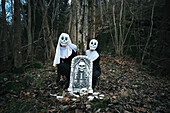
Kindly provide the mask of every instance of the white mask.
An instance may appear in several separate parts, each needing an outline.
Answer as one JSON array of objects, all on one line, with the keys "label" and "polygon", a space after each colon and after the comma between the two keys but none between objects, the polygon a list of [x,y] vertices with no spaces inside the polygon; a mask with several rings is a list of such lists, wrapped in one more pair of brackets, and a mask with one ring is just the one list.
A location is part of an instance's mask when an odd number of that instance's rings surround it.
[{"label": "white mask", "polygon": [[67,46],[69,40],[67,36],[62,35],[61,39],[60,40],[60,44],[63,46]]},{"label": "white mask", "polygon": [[96,39],[92,39],[89,44],[89,45],[90,50],[95,50],[96,49],[98,45],[98,41]]}]

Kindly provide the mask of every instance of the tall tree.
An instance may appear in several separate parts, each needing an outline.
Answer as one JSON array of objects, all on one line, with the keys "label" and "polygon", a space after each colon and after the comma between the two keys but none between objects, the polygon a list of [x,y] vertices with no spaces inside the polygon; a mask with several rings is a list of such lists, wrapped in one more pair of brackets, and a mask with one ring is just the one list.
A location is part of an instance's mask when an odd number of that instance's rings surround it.
[{"label": "tall tree", "polygon": [[77,42],[78,50],[79,54],[82,54],[82,46],[83,48],[82,41],[82,23],[83,9],[82,5],[83,1],[81,3],[79,0],[75,1],[77,2],[77,18],[76,16],[77,20],[77,30],[75,31],[77,31],[76,35],[77,33],[76,39],[77,37]]},{"label": "tall tree", "polygon": [[[35,30],[36,24],[36,17],[37,3],[39,1],[33,0],[33,9],[32,22],[31,21],[32,25],[32,42],[33,42],[35,38],[35,34],[37,33],[35,33],[36,29]],[[33,61],[34,49],[34,45],[32,45],[32,51],[33,49],[32,54],[32,58],[31,58]]]},{"label": "tall tree", "polygon": [[53,38],[54,40],[55,38],[55,33],[54,26],[54,22],[56,19],[57,14],[58,16],[57,12],[59,7],[59,5],[58,3],[60,2],[57,2],[54,0],[52,4],[52,9],[51,22],[51,35]]},{"label": "tall tree", "polygon": [[72,16],[71,29],[71,37],[74,44],[76,44],[76,0],[72,0],[72,5],[73,3],[71,10],[72,8]]},{"label": "tall tree", "polygon": [[20,11],[19,2],[21,1],[15,0],[14,1],[14,65],[16,68],[20,68],[22,65],[22,61],[21,46],[21,18]]},{"label": "tall tree", "polygon": [[[47,4],[46,6],[46,1],[44,0],[41,1],[43,2],[40,2],[41,4],[43,15],[43,20],[42,24],[43,30],[44,39],[45,43],[44,41],[45,46],[46,50],[45,48],[46,52],[45,51],[46,55],[44,55],[48,58],[46,59],[49,59],[49,55],[51,55],[51,57],[54,57],[55,55],[55,48],[53,42],[52,37],[49,26],[48,21],[47,14],[48,16],[48,9],[52,1],[53,0],[50,0]],[[48,43],[49,45],[50,49],[50,53],[52,54],[48,54],[48,50],[49,52],[48,48]],[[48,42],[49,40],[49,43]]]},{"label": "tall tree", "polygon": [[87,42],[88,38],[87,40],[88,36],[88,0],[84,0],[84,17],[83,30],[83,52],[85,52],[87,48]]},{"label": "tall tree", "polygon": [[[27,31],[28,39],[28,43],[29,47],[28,45],[28,50],[27,53],[28,51],[28,56],[31,55],[32,51],[32,40],[31,27],[31,4],[30,0],[28,0],[28,27]],[[32,57],[31,56],[31,58],[32,58]]]},{"label": "tall tree", "polygon": [[96,13],[96,0],[92,0],[92,18],[91,16],[92,20],[92,37],[90,38],[94,39],[95,37],[95,27]]},{"label": "tall tree", "polygon": [[69,15],[68,17],[69,13],[69,11],[70,7],[69,9],[70,6],[68,2],[68,0],[59,0],[59,34],[63,32],[67,32],[68,30],[68,26],[67,26],[69,18]]},{"label": "tall tree", "polygon": [[56,37],[60,36],[59,35],[59,2],[57,2],[57,18],[56,19],[57,23],[56,28],[57,26],[56,31]]},{"label": "tall tree", "polygon": [[[71,27],[72,23],[71,25],[72,20],[72,16],[73,4],[73,0],[71,2],[71,7],[69,13],[70,11],[69,16],[68,29],[68,34],[71,34]],[[70,35],[70,37],[71,37],[71,36]]]},{"label": "tall tree", "polygon": [[100,18],[102,25],[103,23],[103,9],[102,4],[102,0],[98,0],[99,4],[98,2],[100,10]]},{"label": "tall tree", "polygon": [[3,61],[7,61],[8,59],[8,54],[7,56],[8,52],[8,47],[7,40],[8,42],[7,37],[7,28],[6,15],[5,4],[5,0],[1,0],[2,8],[2,18],[3,24],[2,22],[3,27],[2,32],[2,46],[4,57],[3,56]]}]

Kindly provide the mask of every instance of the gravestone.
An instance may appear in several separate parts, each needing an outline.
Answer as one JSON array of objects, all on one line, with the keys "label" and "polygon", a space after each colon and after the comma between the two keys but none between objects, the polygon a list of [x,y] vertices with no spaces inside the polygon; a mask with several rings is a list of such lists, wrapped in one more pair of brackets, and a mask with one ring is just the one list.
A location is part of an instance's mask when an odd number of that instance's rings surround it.
[{"label": "gravestone", "polygon": [[87,56],[80,55],[75,57],[72,60],[71,64],[71,68],[70,81],[68,91],[75,93],[76,92],[81,92],[79,91],[83,88],[87,88],[88,89],[88,93],[93,93],[92,84],[92,70],[93,66],[92,62],[93,63]]}]

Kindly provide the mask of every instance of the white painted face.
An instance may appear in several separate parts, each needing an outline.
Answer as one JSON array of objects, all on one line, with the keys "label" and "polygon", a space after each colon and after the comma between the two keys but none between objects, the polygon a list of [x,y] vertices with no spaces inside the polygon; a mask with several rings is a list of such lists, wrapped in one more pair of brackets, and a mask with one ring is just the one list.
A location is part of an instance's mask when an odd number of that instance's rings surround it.
[{"label": "white painted face", "polygon": [[82,88],[80,91],[80,95],[83,96],[88,94],[88,89],[86,88]]},{"label": "white painted face", "polygon": [[60,40],[60,44],[63,46],[67,46],[69,38],[67,36],[63,35],[62,35]]},{"label": "white painted face", "polygon": [[89,45],[90,50],[95,50],[96,49],[98,45],[98,41],[96,39],[92,39],[89,44]]}]

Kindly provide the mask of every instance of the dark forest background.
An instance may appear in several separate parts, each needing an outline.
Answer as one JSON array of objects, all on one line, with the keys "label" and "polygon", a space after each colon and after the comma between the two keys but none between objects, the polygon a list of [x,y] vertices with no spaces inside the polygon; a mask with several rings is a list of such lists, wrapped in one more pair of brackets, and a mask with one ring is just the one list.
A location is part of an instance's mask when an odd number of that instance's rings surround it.
[{"label": "dark forest background", "polygon": [[[0,113],[64,113],[133,113],[170,113],[170,105],[169,103],[170,97],[169,77],[170,71],[170,0],[70,0],[0,0]],[[89,40],[95,38],[99,41],[100,59],[101,74],[98,81],[99,84],[92,91],[104,95],[101,100],[93,94],[88,94],[95,98],[89,101],[86,96],[73,95],[64,90],[65,79],[62,75],[60,82],[56,84],[57,68],[52,66],[59,35],[64,32],[68,33],[73,43],[77,45],[78,55],[85,55],[85,51],[87,47]]]},{"label": "dark forest background", "polygon": [[52,62],[54,57],[55,49],[59,35],[63,32],[69,33],[73,43],[77,44],[78,48],[79,54],[83,54],[87,47],[87,43],[89,39],[96,38],[99,42],[101,54],[109,54],[115,56],[119,56],[123,57],[128,56],[136,60],[141,66],[146,68],[152,75],[169,76],[170,58],[170,38],[169,40],[170,32],[170,0],[79,0],[72,0],[70,4],[68,0],[1,0],[0,9],[0,73],[9,72],[23,72],[28,67],[35,65],[39,63]]}]

